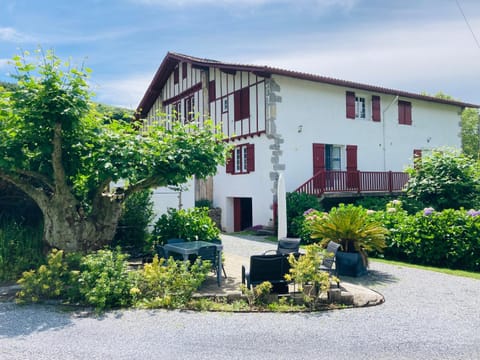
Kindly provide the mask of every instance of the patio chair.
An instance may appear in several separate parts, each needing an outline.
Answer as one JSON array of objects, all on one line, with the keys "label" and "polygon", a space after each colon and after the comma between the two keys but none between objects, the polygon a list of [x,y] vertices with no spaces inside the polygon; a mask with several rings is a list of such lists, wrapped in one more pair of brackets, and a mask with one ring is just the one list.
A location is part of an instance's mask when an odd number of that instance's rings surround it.
[{"label": "patio chair", "polygon": [[289,271],[290,265],[286,256],[274,254],[276,255],[254,255],[250,257],[250,266],[248,272],[242,264],[242,283],[246,285],[248,288],[256,286],[265,281],[269,281],[273,286],[272,292],[284,294],[284,293],[288,293],[288,283],[284,277]]},{"label": "patio chair", "polygon": [[210,261],[211,263],[211,269],[216,275],[219,270],[220,272],[217,256],[217,247],[214,245],[211,246],[203,246],[198,249],[198,253],[197,255],[201,260],[202,261]]},{"label": "patio chair", "polygon": [[[208,241],[215,244],[222,244],[222,243],[221,239],[212,239]],[[224,277],[227,278],[227,276],[223,262],[222,260],[222,269]],[[222,259],[223,261],[223,258]]]},{"label": "patio chair", "polygon": [[276,250],[268,250],[264,252],[264,255],[268,255],[268,254],[273,252],[278,255],[286,255],[292,253],[298,253],[299,251],[300,243],[300,239],[287,238],[283,238],[278,241],[277,248]]},{"label": "patio chair", "polygon": [[[320,270],[326,271],[330,273],[331,274],[333,270],[333,266],[335,262],[337,252],[341,245],[335,242],[331,241],[327,244],[326,250],[327,254],[324,257],[320,266]],[[335,267],[335,273],[336,271],[336,265]]]}]

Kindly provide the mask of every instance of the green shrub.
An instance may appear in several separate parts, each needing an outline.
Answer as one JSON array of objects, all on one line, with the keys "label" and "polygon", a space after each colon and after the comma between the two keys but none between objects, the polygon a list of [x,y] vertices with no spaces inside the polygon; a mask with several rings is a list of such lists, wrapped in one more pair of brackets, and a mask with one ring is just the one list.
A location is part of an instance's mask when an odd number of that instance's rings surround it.
[{"label": "green shrub", "polygon": [[431,208],[427,208],[411,216],[401,208],[394,209],[390,207],[386,211],[377,212],[374,216],[390,230],[386,238],[387,247],[384,253],[386,258],[433,266],[474,271],[480,271],[480,212],[449,209],[438,212]]},{"label": "green shrub", "polygon": [[321,210],[322,208],[317,197],[306,193],[291,192],[286,194],[287,214],[287,230],[288,236],[293,237],[302,237],[304,231],[303,226],[303,218],[304,212],[310,209]]},{"label": "green shrub", "polygon": [[114,251],[108,250],[100,250],[84,257],[81,262],[80,273],[78,278],[80,293],[87,304],[92,305],[98,310],[101,310],[116,307],[124,307],[132,304],[132,295],[130,291],[134,284],[133,277],[127,270],[127,255],[121,253],[118,249]]},{"label": "green shrub", "polygon": [[168,210],[167,214],[163,214],[158,220],[155,225],[152,233],[152,237],[155,242],[161,244],[165,243],[167,239],[174,238],[180,238],[189,241],[201,240],[208,241],[219,238],[219,230],[213,221],[208,215],[208,208],[197,208],[176,210],[172,208]]},{"label": "green shrub", "polygon": [[145,264],[143,270],[137,274],[135,287],[131,291],[138,296],[137,306],[150,308],[155,307],[176,308],[180,308],[186,305],[191,298],[194,291],[198,289],[205,279],[207,274],[210,270],[211,265],[207,262],[202,262],[198,259],[191,267],[188,263],[181,261],[175,261],[171,257],[167,260],[155,256],[152,263]]},{"label": "green shrub", "polygon": [[31,226],[8,217],[2,217],[0,220],[0,281],[7,280],[16,280],[24,271],[36,268],[46,261],[43,251],[43,233],[41,225]]},{"label": "green shrub", "polygon": [[151,190],[146,190],[141,192],[135,193],[127,198],[123,205],[123,210],[121,218],[119,220],[116,232],[112,244],[112,248],[119,246],[125,251],[132,253],[141,253],[151,247],[149,242],[150,238],[149,234],[148,227],[153,217],[153,203],[151,199]]},{"label": "green shrub", "polygon": [[415,161],[415,167],[408,170],[410,178],[407,184],[406,191],[407,196],[419,202],[425,207],[432,207],[438,210],[450,208],[454,209],[467,208],[475,208],[479,203],[478,199],[479,189],[479,175],[475,163],[470,157],[454,151],[446,150],[434,150],[431,154]]},{"label": "green shrub", "polygon": [[26,271],[18,281],[22,288],[17,294],[18,302],[35,302],[50,299],[59,299],[65,295],[67,286],[70,282],[70,275],[67,263],[64,260],[64,255],[62,250],[59,251],[55,249],[47,256],[47,264],[41,265],[38,269]]}]

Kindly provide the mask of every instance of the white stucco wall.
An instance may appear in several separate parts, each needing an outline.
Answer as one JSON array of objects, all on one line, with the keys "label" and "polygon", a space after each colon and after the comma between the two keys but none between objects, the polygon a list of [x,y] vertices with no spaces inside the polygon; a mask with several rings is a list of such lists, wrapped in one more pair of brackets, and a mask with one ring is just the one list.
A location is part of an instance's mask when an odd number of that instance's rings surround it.
[{"label": "white stucco wall", "polygon": [[195,192],[193,179],[186,184],[182,185],[183,189],[181,192],[173,190],[167,187],[161,187],[153,189],[152,199],[154,206],[154,211],[155,217],[154,221],[163,214],[165,214],[169,208],[174,208],[178,210],[180,208],[191,208],[195,206]]},{"label": "white stucco wall", "polygon": [[[412,163],[413,149],[429,149],[442,146],[460,147],[461,141],[459,136],[460,124],[459,108],[452,106],[409,99],[403,99],[412,103],[412,125],[398,125],[398,104],[395,96],[376,93],[370,93],[353,89],[278,76],[273,78],[280,87],[281,102],[277,104],[277,114],[276,125],[277,131],[283,138],[281,163],[285,164],[286,191],[292,191],[311,177],[313,173],[312,144],[358,145],[358,169],[362,171],[402,171]],[[354,91],[359,95],[369,99],[374,95],[380,95],[382,122],[373,122],[367,105],[367,120],[346,119],[346,90]],[[342,169],[345,170],[345,148],[343,148]]]},{"label": "white stucco wall", "polygon": [[214,193],[214,206],[218,206],[222,208],[222,229],[229,232],[233,231],[233,198],[238,197],[252,198],[252,211],[253,225],[267,225],[272,219],[273,213],[272,206],[273,202],[272,183],[269,177],[271,169],[271,150],[269,150],[269,140],[264,136],[257,136],[235,141],[232,145],[237,145],[249,143],[255,145],[255,171],[248,174],[241,174],[235,175],[227,174],[224,167],[219,167],[217,174],[213,179]]}]

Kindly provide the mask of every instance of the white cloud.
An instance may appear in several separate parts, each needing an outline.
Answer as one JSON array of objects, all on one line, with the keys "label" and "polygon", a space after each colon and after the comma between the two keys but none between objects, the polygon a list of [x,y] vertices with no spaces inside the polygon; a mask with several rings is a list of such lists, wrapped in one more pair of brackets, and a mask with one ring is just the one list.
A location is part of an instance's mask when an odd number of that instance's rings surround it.
[{"label": "white cloud", "polygon": [[138,105],[153,77],[153,74],[135,74],[128,77],[116,80],[97,81],[96,85],[92,86],[92,90],[96,93],[96,101],[114,106],[118,106],[133,109],[135,109]]},{"label": "white cloud", "polygon": [[[378,27],[364,30],[356,29],[350,32],[338,32],[334,34],[314,34],[307,37],[301,36],[288,39],[288,43],[295,44],[290,50],[282,48],[263,56],[253,59],[253,63],[333,77],[341,79],[417,92],[426,90],[430,87],[439,86],[435,91],[448,91],[447,87],[452,86],[458,89],[462,81],[473,80],[480,81],[479,65],[480,61],[480,51],[462,22],[445,22],[426,25],[413,25],[409,27],[400,27],[390,26],[388,31],[379,31]],[[475,23],[480,26],[480,19]]]},{"label": "white cloud", "polygon": [[8,42],[25,42],[32,41],[32,37],[26,35],[19,32],[13,28],[9,27],[0,27],[0,40]]}]

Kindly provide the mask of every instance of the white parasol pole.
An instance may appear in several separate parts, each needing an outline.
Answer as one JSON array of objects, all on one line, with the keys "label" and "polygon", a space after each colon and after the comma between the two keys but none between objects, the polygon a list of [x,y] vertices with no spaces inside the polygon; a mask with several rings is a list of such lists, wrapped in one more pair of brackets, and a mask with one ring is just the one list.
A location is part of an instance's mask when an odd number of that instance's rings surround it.
[{"label": "white parasol pole", "polygon": [[287,237],[287,225],[286,202],[286,197],[285,182],[284,178],[283,173],[280,173],[278,180],[277,187],[277,202],[278,230],[277,228],[278,239],[281,239]]}]

